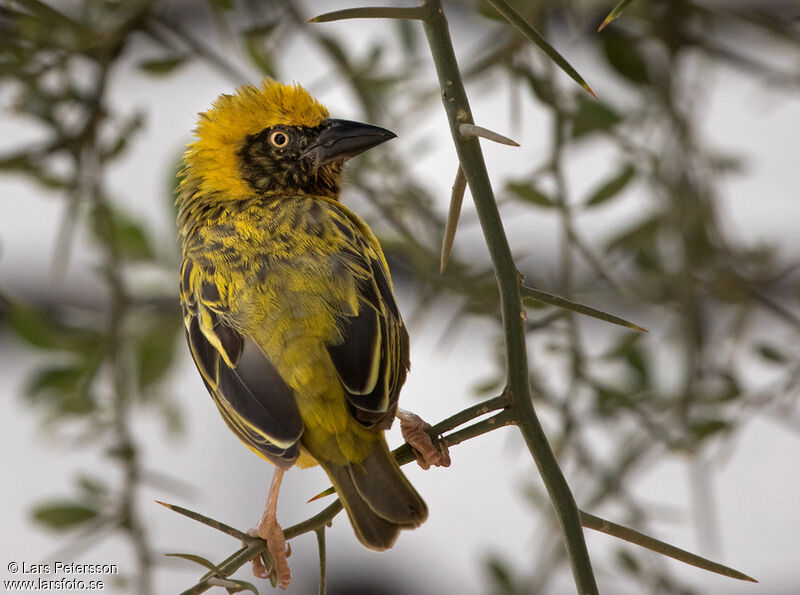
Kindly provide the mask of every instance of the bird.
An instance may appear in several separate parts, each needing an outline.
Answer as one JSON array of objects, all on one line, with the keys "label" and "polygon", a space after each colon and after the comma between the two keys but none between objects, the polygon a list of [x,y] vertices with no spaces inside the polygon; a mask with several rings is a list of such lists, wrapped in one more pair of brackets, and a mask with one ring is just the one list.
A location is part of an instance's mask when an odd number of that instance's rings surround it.
[{"label": "bird", "polygon": [[388,449],[385,432],[398,414],[398,398],[409,368],[409,337],[398,307],[387,262],[380,245],[367,223],[340,201],[344,162],[397,136],[382,127],[330,117],[328,110],[301,86],[266,79],[259,85],[246,85],[219,97],[199,117],[194,139],[184,153],[176,201],[181,244],[180,297],[188,348],[204,383],[227,426],[251,450],[276,466],[262,519],[250,533],[266,539],[278,585],[285,588],[292,577],[286,559],[286,543],[275,512],[283,472],[292,467],[320,465],[331,480],[360,542],[372,550],[390,549],[402,529],[416,528],[427,519],[428,506],[400,469]]}]

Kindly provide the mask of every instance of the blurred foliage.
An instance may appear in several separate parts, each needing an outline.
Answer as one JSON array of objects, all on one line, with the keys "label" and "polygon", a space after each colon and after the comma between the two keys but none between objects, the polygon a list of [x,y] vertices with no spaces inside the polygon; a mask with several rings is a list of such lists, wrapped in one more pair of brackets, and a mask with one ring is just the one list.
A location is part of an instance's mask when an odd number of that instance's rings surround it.
[{"label": "blurred foliage", "polygon": [[[613,504],[628,524],[647,528],[648,515],[629,489],[637,474],[659,457],[681,455],[707,472],[693,474],[697,481],[710,481],[720,454],[757,412],[800,426],[795,397],[800,377],[797,255],[779,257],[771,246],[747,247],[723,227],[722,180],[737,173],[748,158],[708,146],[700,129],[708,74],[725,66],[767,85],[795,89],[800,85],[800,30],[781,3],[632,2],[602,33],[593,32],[613,7],[613,2],[514,2],[510,3],[556,46],[567,25],[580,32],[582,46],[602,72],[584,72],[603,99],[595,100],[579,90],[510,27],[499,27],[489,4],[453,0],[447,9],[477,36],[461,63],[466,82],[505,81],[550,118],[549,152],[526,171],[496,182],[506,210],[536,218],[544,209],[558,217],[562,241],[558,263],[519,262],[528,282],[570,300],[607,304],[654,331],[648,336],[584,321],[573,313],[549,307],[529,310],[528,334],[547,356],[531,365],[537,406],[552,415],[548,431],[563,463],[571,468],[581,507],[593,511]],[[35,506],[34,520],[59,531],[85,529],[81,536],[120,531],[129,538],[139,563],[133,591],[152,594],[152,549],[136,498],[149,473],[131,429],[133,416],[153,412],[172,430],[181,426],[169,383],[181,331],[175,283],[136,284],[136,272],[146,268],[169,278],[177,268],[176,248],[155,245],[152,232],[125,209],[136,197],[110,192],[106,170],[127,156],[147,113],[120,113],[109,99],[110,74],[133,59],[144,76],[169,77],[190,61],[204,63],[238,83],[265,75],[294,78],[284,67],[284,39],[299,35],[349,88],[365,118],[401,132],[414,128],[420,110],[440,110],[421,35],[414,22],[396,21],[392,35],[356,52],[336,30],[307,24],[315,3],[289,0],[209,0],[206,4],[163,0],[51,2],[12,0],[0,4],[0,90],[13,101],[13,115],[45,132],[43,140],[0,155],[0,172],[25,176],[66,203],[54,265],[65,272],[78,229],[91,236],[100,294],[79,305],[37,300],[6,287],[0,305],[5,330],[31,346],[38,365],[27,382],[26,396],[48,425],[73,430],[75,447],[96,448],[124,471],[116,486],[89,475],[78,478],[74,494]],[[376,226],[397,278],[414,284],[420,315],[443,302],[452,312],[451,332],[475,316],[499,321],[498,296],[489,261],[456,249],[445,275],[438,275],[445,206],[431,194],[442,190],[415,175],[412,163],[428,150],[420,145],[418,154],[368,153],[349,168],[350,192]],[[487,578],[497,593],[544,593],[555,573],[564,571],[563,548],[553,532],[538,531],[541,553],[532,567],[519,571],[495,556],[486,561]],[[615,574],[652,593],[689,593],[658,559],[624,547],[608,562]],[[610,153],[601,182],[584,196],[571,194],[565,165],[589,145]],[[595,229],[585,238],[577,223],[584,213],[636,200],[647,200],[647,215],[616,229]],[[599,457],[591,446],[589,434],[609,440],[611,456]],[[524,487],[533,507],[547,502],[535,484]],[[493,376],[476,388],[484,394],[503,389]],[[770,51],[794,57],[794,68],[772,59]],[[741,37],[765,40],[764,45],[728,42]],[[768,376],[751,371],[768,366]]]}]

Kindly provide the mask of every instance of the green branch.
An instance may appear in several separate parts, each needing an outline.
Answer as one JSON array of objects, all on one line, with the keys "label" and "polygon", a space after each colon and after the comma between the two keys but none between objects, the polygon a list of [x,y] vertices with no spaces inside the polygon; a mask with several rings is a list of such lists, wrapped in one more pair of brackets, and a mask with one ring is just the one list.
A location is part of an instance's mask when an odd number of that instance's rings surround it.
[{"label": "green branch", "polygon": [[465,138],[460,134],[459,126],[464,123],[474,123],[450,37],[446,18],[439,0],[426,0],[424,4],[430,8],[431,19],[423,22],[442,91],[442,98],[461,166],[466,176],[493,264],[500,294],[505,342],[508,390],[515,419],[541,474],[560,524],[579,593],[587,594],[598,592],[580,521],[578,509],[571,491],[556,460],[532,405],[524,324],[525,315],[520,294],[520,275],[516,268],[499,213],[479,143],[476,137]]},{"label": "green branch", "polygon": [[[244,546],[217,565],[188,554],[169,554],[201,563],[210,570],[193,586],[180,595],[197,595],[219,585],[250,560],[258,556],[270,557],[264,540],[249,535],[226,524],[179,506],[158,502],[169,509],[227,534],[244,542]],[[515,424],[514,411],[509,405],[505,394],[469,407],[449,417],[428,429],[428,434],[435,440],[445,432],[484,415],[499,410],[496,414],[440,438],[447,446],[451,447],[502,427]],[[623,526],[579,510],[580,521],[583,527],[590,528],[708,571],[741,580],[757,582],[743,573],[701,557]],[[341,502],[337,499],[317,514],[284,530],[287,541],[311,531],[316,533],[320,559],[320,593],[324,593],[326,578],[326,552],[324,530],[342,510]],[[392,452],[399,465],[405,465],[415,460],[415,455],[408,444],[403,444]],[[319,497],[335,493],[332,488],[323,492]]]}]

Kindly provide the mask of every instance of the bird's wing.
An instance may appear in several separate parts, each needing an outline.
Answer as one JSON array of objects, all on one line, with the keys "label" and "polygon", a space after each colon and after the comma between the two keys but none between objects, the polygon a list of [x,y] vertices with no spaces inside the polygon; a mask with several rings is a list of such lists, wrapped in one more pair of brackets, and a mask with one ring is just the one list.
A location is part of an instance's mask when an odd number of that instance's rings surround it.
[{"label": "bird's wing", "polygon": [[224,297],[228,294],[220,279],[209,275],[200,276],[190,255],[184,259],[181,272],[181,294],[186,334],[192,356],[207,387],[227,424],[246,445],[278,466],[290,467],[298,457],[298,442],[303,430],[303,423],[292,392],[268,358],[252,339],[245,338],[234,328],[223,322],[228,308]]},{"label": "bird's wing", "polygon": [[393,419],[400,391],[409,367],[408,335],[399,313],[385,260],[373,235],[351,222],[350,230],[344,230],[348,247],[342,254],[356,280],[355,287],[358,298],[358,309],[355,315],[343,317],[340,323],[341,341],[328,345],[327,348],[345,392],[350,413],[363,425],[389,427]]}]

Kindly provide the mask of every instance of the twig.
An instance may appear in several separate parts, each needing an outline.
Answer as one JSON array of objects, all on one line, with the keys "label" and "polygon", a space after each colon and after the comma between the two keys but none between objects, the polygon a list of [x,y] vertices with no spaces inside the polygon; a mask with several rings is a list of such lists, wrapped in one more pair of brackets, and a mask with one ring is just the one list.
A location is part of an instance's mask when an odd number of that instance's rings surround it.
[{"label": "twig", "polygon": [[[515,418],[541,474],[560,524],[579,593],[587,594],[598,593],[580,521],[577,505],[552,451],[532,405],[523,312],[519,283],[520,275],[516,268],[499,213],[479,144],[476,138],[462,138],[458,126],[463,123],[473,123],[470,107],[463,84],[440,0],[426,0],[424,4],[431,9],[431,18],[423,22],[442,91],[442,98],[461,166],[465,173],[493,263],[501,300],[507,368],[507,384]],[[497,7],[497,0],[492,0],[493,6]]]},{"label": "twig", "polygon": [[319,589],[319,595],[325,595],[326,591],[326,552],[325,529],[325,525],[315,530],[316,534],[318,547],[320,574]]}]

